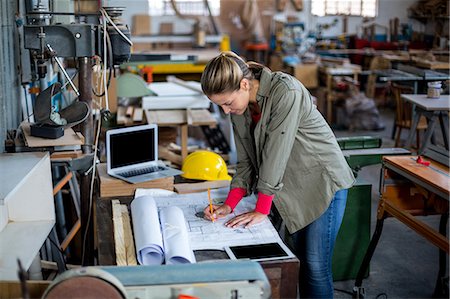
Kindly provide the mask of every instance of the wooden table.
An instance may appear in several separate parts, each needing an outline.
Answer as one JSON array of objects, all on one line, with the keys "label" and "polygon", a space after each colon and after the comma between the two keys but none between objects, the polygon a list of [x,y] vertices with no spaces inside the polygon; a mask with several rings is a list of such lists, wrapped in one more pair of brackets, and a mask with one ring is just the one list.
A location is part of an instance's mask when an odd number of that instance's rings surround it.
[{"label": "wooden table", "polygon": [[354,65],[347,66],[343,65],[338,67],[332,67],[322,66],[319,68],[319,72],[325,75],[325,82],[327,95],[326,96],[326,118],[329,123],[332,123],[333,119],[332,107],[334,100],[335,102],[335,97],[333,91],[333,76],[352,76],[354,81],[357,81],[358,75],[361,71],[361,69]]},{"label": "wooden table", "polygon": [[[282,260],[266,261],[260,263],[270,283],[272,292],[272,298],[297,298],[297,286],[299,270],[299,261],[296,257]],[[116,255],[114,242],[111,199],[97,199],[95,206],[96,228],[98,248],[98,261],[99,265],[116,265]],[[224,251],[195,251],[197,261],[219,259],[227,259],[228,257]],[[128,197],[115,198],[120,200],[121,204],[131,204],[132,198]]]},{"label": "wooden table", "polygon": [[[354,290],[361,291],[362,280],[372,257],[382,232],[384,219],[390,216],[394,217],[406,225],[440,249],[439,261],[440,265],[438,281],[436,286],[435,293],[440,294],[445,286],[442,285],[446,267],[446,256],[449,252],[449,239],[445,236],[449,212],[450,180],[449,168],[433,160],[425,158],[425,160],[431,162],[429,166],[417,163],[417,157],[413,156],[383,156],[382,176],[380,186],[380,200],[378,204],[376,227],[357,276]],[[415,216],[425,216],[439,214],[441,218],[439,232],[429,226]]]},{"label": "wooden table", "polygon": [[217,125],[217,121],[207,109],[186,109],[184,110],[145,110],[146,118],[148,123],[153,123],[159,126],[170,126],[180,127],[181,133],[180,135],[181,139],[181,156],[183,162],[188,153],[187,147],[188,141],[188,126],[205,126],[214,127]]},{"label": "wooden table", "polygon": [[449,150],[448,133],[448,125],[449,127],[448,117],[450,110],[450,95],[441,95],[441,97],[437,99],[433,99],[427,98],[427,95],[421,94],[402,94],[401,97],[405,100],[410,102],[415,106],[415,110],[409,135],[406,145],[411,146],[419,120],[422,115],[426,117],[428,121],[428,124],[422,144],[420,146],[418,153],[422,154],[427,147],[435,131],[438,120],[439,121],[444,140],[444,144],[447,151]]}]

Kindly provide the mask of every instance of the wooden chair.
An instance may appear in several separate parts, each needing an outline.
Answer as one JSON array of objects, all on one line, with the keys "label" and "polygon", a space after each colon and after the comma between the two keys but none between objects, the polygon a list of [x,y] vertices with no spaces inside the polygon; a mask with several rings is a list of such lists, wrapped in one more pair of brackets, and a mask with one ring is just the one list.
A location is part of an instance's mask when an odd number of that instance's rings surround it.
[{"label": "wooden chair", "polygon": [[[411,129],[412,121],[412,105],[408,102],[401,98],[401,94],[409,93],[413,93],[413,88],[409,86],[401,85],[394,83],[392,83],[391,87],[393,96],[394,96],[396,103],[396,113],[395,128],[394,132],[396,132],[395,143],[395,147],[398,147],[400,139],[402,129]],[[420,130],[426,130],[427,126],[426,118],[422,116],[416,129],[416,145],[418,149],[420,146]]]}]

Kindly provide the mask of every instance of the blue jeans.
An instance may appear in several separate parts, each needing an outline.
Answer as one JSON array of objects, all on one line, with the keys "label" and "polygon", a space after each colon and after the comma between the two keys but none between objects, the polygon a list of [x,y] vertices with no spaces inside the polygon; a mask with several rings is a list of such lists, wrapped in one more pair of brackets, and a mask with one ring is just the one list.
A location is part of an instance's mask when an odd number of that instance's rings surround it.
[{"label": "blue jeans", "polygon": [[344,214],[347,199],[348,189],[337,191],[326,212],[309,225],[292,235],[292,237],[297,255],[300,260],[300,266],[299,285],[301,298],[333,298],[333,280],[331,267],[334,245]]}]

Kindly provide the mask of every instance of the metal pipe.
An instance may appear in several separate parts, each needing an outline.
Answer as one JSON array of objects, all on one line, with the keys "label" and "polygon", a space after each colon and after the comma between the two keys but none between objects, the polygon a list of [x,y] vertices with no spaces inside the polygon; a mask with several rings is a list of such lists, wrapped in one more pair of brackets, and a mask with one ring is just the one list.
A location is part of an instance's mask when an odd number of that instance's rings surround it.
[{"label": "metal pipe", "polygon": [[78,95],[76,96],[80,96],[80,94],[78,90],[68,74],[67,73],[64,67],[57,56],[56,57],[56,52],[53,49],[48,43],[47,45],[46,45],[49,51],[53,54],[55,54],[55,56],[52,57],[56,62],[59,68],[62,72],[65,77],[66,78],[76,94]]},{"label": "metal pipe", "polygon": [[92,76],[91,59],[88,57],[82,57],[78,58],[79,66],[79,91],[80,93],[79,100],[87,103],[90,109],[90,113],[88,117],[81,125],[81,132],[85,138],[85,142],[82,148],[83,149],[83,153],[87,154],[92,153],[92,148],[94,140],[94,134],[92,108]]},{"label": "metal pipe", "polygon": [[[83,266],[94,264],[94,246],[92,223],[92,203],[90,199],[90,184],[92,172],[88,174],[82,174],[80,182],[80,192],[81,230],[83,246],[82,250],[84,259],[81,262]],[[91,59],[88,57],[78,58],[79,66],[79,89],[80,93],[79,100],[87,103],[90,109],[90,113],[88,117],[81,125],[81,132],[85,138],[85,142],[82,148],[84,154],[91,154],[93,150],[92,148],[94,143],[94,131],[92,109],[92,76]],[[84,235],[87,238],[84,240]]]}]

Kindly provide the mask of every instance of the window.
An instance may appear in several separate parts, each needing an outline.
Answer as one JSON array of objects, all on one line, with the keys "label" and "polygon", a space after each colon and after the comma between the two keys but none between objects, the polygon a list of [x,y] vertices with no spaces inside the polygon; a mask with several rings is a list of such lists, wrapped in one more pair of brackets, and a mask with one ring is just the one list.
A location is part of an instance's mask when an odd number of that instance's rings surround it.
[{"label": "window", "polygon": [[375,17],[377,14],[377,0],[312,0],[311,11],[313,15],[321,16],[330,15],[347,15],[369,17]]},{"label": "window", "polygon": [[[185,15],[206,16],[208,15],[208,11],[204,4],[204,0],[175,0],[178,9],[181,14]],[[148,0],[149,6],[149,14],[154,16],[169,15],[176,15],[172,7],[170,0]],[[213,16],[218,16],[220,13],[220,0],[208,0],[209,5],[211,12]]]}]

